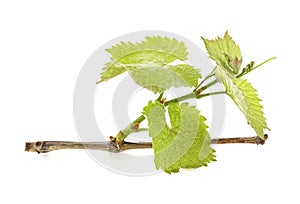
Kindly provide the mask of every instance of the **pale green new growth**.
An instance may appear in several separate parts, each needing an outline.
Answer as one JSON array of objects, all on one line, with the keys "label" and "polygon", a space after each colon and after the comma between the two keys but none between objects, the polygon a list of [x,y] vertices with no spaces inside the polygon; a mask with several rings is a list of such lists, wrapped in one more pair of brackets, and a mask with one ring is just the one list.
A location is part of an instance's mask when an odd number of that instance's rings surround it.
[{"label": "pale green new growth", "polygon": [[262,139],[264,139],[264,130],[268,129],[262,108],[260,104],[260,100],[255,90],[250,83],[245,80],[240,78],[242,76],[251,70],[255,62],[251,62],[248,66],[247,64],[248,69],[243,69],[242,73],[238,74],[241,66],[242,61],[242,57],[240,49],[238,45],[234,42],[230,36],[226,30],[226,32],[223,38],[218,37],[214,40],[208,40],[203,38],[206,48],[211,58],[217,63],[216,72],[215,74],[219,82],[223,83],[227,93],[232,99],[243,113],[245,115],[248,122],[251,126]]},{"label": "pale green new growth", "polygon": [[214,151],[210,146],[210,139],[205,122],[206,119],[200,115],[199,111],[185,103],[179,105],[178,102],[170,104],[168,108],[168,112],[171,124],[171,129],[166,122],[164,106],[157,101],[154,103],[150,101],[144,109],[144,113],[148,119],[149,133],[152,140],[155,156],[155,163],[157,168],[162,168],[166,173],[178,172],[180,168],[197,168],[201,166],[206,166],[208,162],[215,161]]},{"label": "pale green new growth", "polygon": [[245,116],[248,122],[251,126],[256,132],[258,136],[264,139],[264,130],[268,128],[266,123],[266,119],[262,110],[262,106],[260,104],[260,100],[257,94],[257,92],[247,80],[239,78],[236,78],[225,70],[218,66],[217,65],[216,72],[216,76],[218,81],[222,82],[226,90],[226,92],[230,97],[236,104]]},{"label": "pale green new growth", "polygon": [[130,74],[134,81],[141,86],[155,92],[162,92],[172,87],[180,87],[185,86],[190,87],[197,86],[200,77],[199,70],[188,64],[171,65],[169,64],[175,60],[179,60],[183,61],[187,59],[187,50],[183,42],[178,42],[176,39],[164,38],[157,36],[153,37],[146,37],[146,40],[139,43],[128,43],[122,42],[107,50],[111,55],[113,61],[107,64],[101,76],[100,82],[108,80],[126,71]]},{"label": "pale green new growth", "polygon": [[[179,104],[178,102],[192,98],[200,99],[207,96],[226,93],[234,102],[245,116],[248,123],[262,140],[261,145],[264,141],[264,131],[268,129],[267,125],[257,92],[247,80],[243,79],[243,76],[274,58],[271,58],[255,66],[253,61],[248,64],[240,71],[242,60],[242,56],[240,48],[226,31],[223,38],[219,37],[213,40],[209,40],[202,37],[209,55],[216,63],[215,69],[200,82],[197,82],[201,76],[199,70],[192,66],[186,63],[188,53],[184,43],[171,38],[157,36],[151,37],[146,37],[146,40],[138,43],[128,43],[122,42],[106,50],[111,56],[111,61],[106,64],[99,82],[106,81],[123,73],[128,72],[134,81],[139,85],[155,93],[161,93],[155,102],[149,101],[148,105],[144,107],[143,114],[134,121],[126,128],[118,133],[116,137],[110,140],[115,143],[117,148],[121,147],[125,139],[129,134],[138,130],[140,122],[148,118],[149,134],[152,139],[152,146],[154,150],[154,161],[157,168],[161,168],[168,173],[177,172],[182,168],[197,168],[202,166],[206,166],[210,162],[215,161],[215,152],[210,146],[210,138],[205,121],[206,120],[195,107],[190,106],[186,103]],[[184,87],[195,87],[191,92],[183,96],[166,101],[163,97],[163,92],[173,87]],[[222,83],[226,90],[209,93],[204,93],[211,87],[218,82]],[[207,80],[213,77],[217,78],[206,85]],[[170,120],[171,127],[167,124],[166,114]]]},{"label": "pale green new growth", "polygon": [[228,31],[226,31],[224,36],[223,38],[217,37],[217,38],[213,40],[209,40],[202,37],[203,40],[205,44],[205,46],[211,59],[213,59],[217,64],[226,69],[235,73],[236,74],[238,73],[241,66],[242,61],[242,57],[241,53],[240,48],[232,39],[230,35],[229,36]]}]

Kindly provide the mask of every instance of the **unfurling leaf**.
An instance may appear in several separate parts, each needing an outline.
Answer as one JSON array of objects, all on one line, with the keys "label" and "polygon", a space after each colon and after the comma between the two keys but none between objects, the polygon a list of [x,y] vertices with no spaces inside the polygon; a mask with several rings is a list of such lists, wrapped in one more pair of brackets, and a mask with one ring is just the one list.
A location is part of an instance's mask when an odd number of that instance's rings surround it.
[{"label": "unfurling leaf", "polygon": [[170,119],[171,127],[166,124],[165,109],[163,105],[156,101],[154,104],[151,100],[144,109],[144,113],[148,119],[149,133],[152,140],[155,156],[155,164],[157,168],[162,168],[166,173],[178,172],[180,168],[197,168],[203,166],[207,166],[207,163],[215,160],[214,150],[210,146],[210,137],[206,129],[205,118],[200,115],[199,111],[185,103],[179,105],[178,102],[170,104],[168,108],[168,114]]},{"label": "unfurling leaf", "polygon": [[197,86],[200,77],[199,70],[190,65],[186,64],[171,65],[170,63],[176,60],[183,61],[187,59],[187,50],[183,42],[178,42],[176,39],[164,38],[157,36],[153,37],[147,37],[146,40],[136,44],[122,42],[107,50],[111,55],[112,62],[107,64],[101,76],[100,82],[110,79],[126,71],[130,74],[132,78],[137,84],[154,92],[154,93],[161,92],[172,87],[183,87],[181,86],[190,87]]},{"label": "unfurling leaf", "polygon": [[242,55],[240,49],[240,47],[236,44],[228,33],[228,31],[226,31],[224,36],[223,38],[217,37],[216,39],[210,40],[206,39],[202,37],[203,40],[205,44],[205,46],[211,59],[212,59],[220,66],[227,70],[236,74],[238,73],[241,66],[242,60]]},{"label": "unfurling leaf", "polygon": [[245,79],[237,78],[232,74],[223,69],[219,66],[217,66],[216,71],[216,76],[219,81],[225,86],[226,92],[239,108],[246,118],[251,127],[254,129],[258,136],[264,139],[264,130],[269,129],[267,126],[266,119],[263,112],[263,108],[260,103],[261,99],[258,98],[257,92],[249,82]]}]

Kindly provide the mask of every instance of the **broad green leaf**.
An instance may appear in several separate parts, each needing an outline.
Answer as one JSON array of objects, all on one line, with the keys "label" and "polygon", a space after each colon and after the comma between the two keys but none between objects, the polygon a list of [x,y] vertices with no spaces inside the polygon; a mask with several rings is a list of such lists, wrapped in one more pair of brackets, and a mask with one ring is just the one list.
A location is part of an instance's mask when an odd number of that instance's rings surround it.
[{"label": "broad green leaf", "polygon": [[155,164],[157,168],[162,168],[166,173],[178,172],[180,168],[197,168],[203,166],[207,166],[207,163],[215,160],[214,150],[210,146],[210,139],[205,122],[206,119],[200,115],[199,111],[185,103],[179,105],[179,103],[173,103],[168,106],[168,114],[170,119],[171,127],[168,126],[166,122],[165,111],[164,106],[158,102],[154,103],[150,101],[144,109],[144,113],[148,119],[149,133],[152,138],[152,140],[155,156]]},{"label": "broad green leaf", "polygon": [[107,64],[101,76],[100,82],[108,80],[126,71],[130,74],[133,79],[137,84],[154,92],[155,93],[164,91],[172,87],[183,87],[181,86],[190,87],[197,86],[200,75],[199,70],[187,64],[170,65],[175,60],[179,60],[183,61],[187,59],[187,50],[183,42],[179,42],[175,39],[165,38],[158,36],[146,37],[146,40],[139,43],[128,43],[122,42],[107,50],[111,55],[112,62]]},{"label": "broad green leaf", "polygon": [[238,73],[241,66],[242,60],[242,55],[240,49],[240,47],[236,44],[228,33],[228,31],[226,31],[224,36],[223,38],[217,37],[216,39],[210,40],[206,39],[202,37],[209,55],[210,55],[210,58],[214,60],[217,64],[218,65],[229,71],[233,71],[236,75]]},{"label": "broad green leaf", "polygon": [[246,79],[236,78],[225,70],[218,66],[217,65],[216,72],[216,76],[219,81],[222,82],[226,90],[226,92],[230,97],[236,104],[245,116],[249,125],[255,130],[258,136],[264,139],[264,130],[269,129],[267,126],[266,119],[263,112],[262,107],[260,103],[261,99],[258,98],[257,92],[253,87]]},{"label": "broad green leaf", "polygon": [[144,63],[148,62],[161,64],[162,62],[169,63],[177,59],[181,60],[183,61],[187,59],[187,50],[183,42],[178,42],[175,38],[171,39],[166,37],[163,38],[159,36],[155,36],[151,37],[146,37],[146,40],[139,43],[128,43],[122,42],[116,45],[111,48],[105,50],[112,55],[112,59],[116,60],[124,64],[137,64]]},{"label": "broad green leaf", "polygon": [[190,87],[197,86],[200,75],[198,70],[191,66],[186,64],[172,65],[163,65],[147,64],[142,66],[140,65],[132,68],[128,68],[129,73],[133,79],[137,84],[154,92],[155,93],[164,91],[172,87],[183,87],[181,86]]}]

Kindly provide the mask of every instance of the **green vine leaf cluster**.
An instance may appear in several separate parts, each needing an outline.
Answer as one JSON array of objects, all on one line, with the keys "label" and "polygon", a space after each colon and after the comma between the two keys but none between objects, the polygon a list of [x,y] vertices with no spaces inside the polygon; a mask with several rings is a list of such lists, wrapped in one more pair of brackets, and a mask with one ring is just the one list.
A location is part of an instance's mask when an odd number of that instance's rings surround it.
[{"label": "green vine leaf cluster", "polygon": [[229,72],[232,72],[236,74],[238,73],[242,63],[242,55],[240,49],[240,47],[236,44],[228,33],[228,31],[226,31],[224,36],[223,38],[219,37],[215,39],[211,40],[205,39],[203,36],[202,38],[205,44],[205,46],[211,59],[213,59],[216,63],[218,65]]},{"label": "green vine leaf cluster", "polygon": [[245,79],[240,78],[236,78],[235,76],[230,74],[225,70],[218,66],[217,65],[216,72],[216,76],[218,81],[222,82],[226,90],[227,95],[231,98],[245,116],[247,120],[250,125],[255,131],[259,137],[264,138],[264,130],[269,129],[267,126],[266,119],[263,112],[262,107],[260,103],[261,99],[258,98],[257,92],[249,82]]},{"label": "green vine leaf cluster", "polygon": [[[203,38],[206,48],[211,58],[215,60],[217,64],[215,73],[217,80],[223,84],[226,90],[226,94],[231,98],[245,116],[249,125],[253,128],[259,137],[264,138],[264,131],[269,129],[267,126],[266,119],[263,112],[257,92],[253,87],[246,79],[242,79],[239,75],[242,59],[242,55],[239,47],[232,39],[227,30],[223,38],[218,37],[217,39],[213,40],[207,40]],[[252,62],[247,66],[251,66]]]},{"label": "green vine leaf cluster", "polygon": [[[119,132],[115,139],[117,146],[122,145],[122,141],[131,133],[136,131],[140,123],[147,119],[149,135],[152,140],[152,146],[154,150],[154,161],[157,168],[163,169],[166,173],[178,172],[182,168],[190,169],[205,166],[212,161],[216,161],[215,156],[215,151],[210,145],[211,140],[205,120],[206,120],[196,108],[183,101],[190,98],[195,98],[199,99],[216,94],[225,94],[229,96],[245,116],[248,123],[254,130],[260,138],[264,139],[264,132],[269,129],[267,125],[260,99],[255,88],[243,76],[247,74],[273,58],[270,59],[256,66],[251,62],[241,69],[243,60],[240,48],[226,31],[223,37],[218,37],[215,39],[209,40],[202,37],[209,56],[215,62],[216,66],[208,76],[201,78],[200,70],[193,66],[187,63],[188,55],[187,49],[184,43],[177,40],[165,37],[157,36],[146,37],[144,41],[135,43],[127,42],[121,42],[106,50],[111,56],[111,61],[106,64],[98,83],[106,81],[123,73],[127,72],[136,83],[142,87],[159,94],[158,100],[149,101],[142,111],[142,115],[130,124],[124,130]],[[172,87],[190,87],[192,92],[184,96],[166,101],[163,100],[163,92]],[[224,85],[224,90],[212,93],[204,93],[211,86],[219,82]],[[170,121],[170,127],[167,123],[168,117]],[[208,79],[212,79],[211,83],[207,83]]]},{"label": "green vine leaf cluster", "polygon": [[[127,71],[135,82],[139,85],[155,93],[160,92],[160,93],[172,87],[196,87],[200,76],[199,70],[192,66],[184,62],[187,58],[187,49],[183,42],[179,42],[175,39],[166,38],[166,37],[155,36],[153,37],[146,37],[146,40],[140,43],[129,43],[121,42],[106,51],[111,54],[112,61],[106,64],[104,71],[101,75],[101,78],[99,82],[106,81]],[[174,65],[170,64],[176,60],[181,61],[181,64]]]}]

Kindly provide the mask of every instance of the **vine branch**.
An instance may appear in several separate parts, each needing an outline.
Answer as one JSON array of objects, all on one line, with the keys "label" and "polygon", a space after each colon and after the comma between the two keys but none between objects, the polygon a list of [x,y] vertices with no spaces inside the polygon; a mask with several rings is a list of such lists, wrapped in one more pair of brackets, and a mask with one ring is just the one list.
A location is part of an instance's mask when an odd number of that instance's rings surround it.
[{"label": "vine branch", "polygon": [[[84,149],[99,150],[116,153],[128,150],[135,149],[139,149],[152,148],[152,143],[150,142],[142,143],[138,143],[124,142],[118,146],[115,142],[111,141],[105,142],[79,142],[57,141],[40,141],[36,142],[26,142],[25,147],[25,151],[29,152],[46,153],[56,150],[67,149]],[[264,136],[264,140],[257,136],[251,137],[245,137],[227,138],[211,139],[211,144],[224,144],[243,143],[252,144],[263,145],[268,137],[266,133]]]}]

